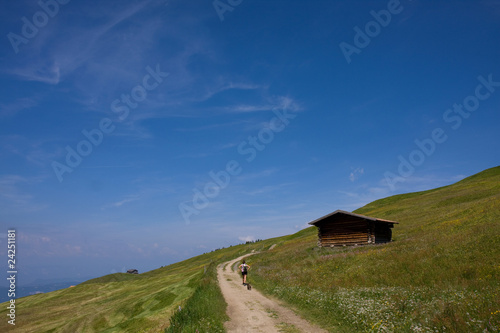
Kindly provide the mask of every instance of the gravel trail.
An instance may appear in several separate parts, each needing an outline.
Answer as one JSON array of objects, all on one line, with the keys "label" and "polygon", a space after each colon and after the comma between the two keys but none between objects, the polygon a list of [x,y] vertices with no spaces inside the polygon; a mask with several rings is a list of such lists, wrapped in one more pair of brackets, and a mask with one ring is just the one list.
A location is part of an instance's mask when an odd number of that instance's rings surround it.
[{"label": "gravel trail", "polygon": [[[266,297],[253,287],[249,291],[242,283],[242,279],[237,267],[233,272],[234,265],[239,266],[241,260],[249,256],[248,254],[222,264],[217,267],[219,284],[225,299],[228,304],[227,313],[230,318],[230,320],[224,324],[229,333],[236,333],[259,332],[263,333],[280,332],[305,332],[310,333],[317,332],[326,333],[327,331],[311,324],[297,315],[289,309],[281,305],[276,300],[272,300]],[[248,280],[251,284],[251,269],[248,276]]]}]

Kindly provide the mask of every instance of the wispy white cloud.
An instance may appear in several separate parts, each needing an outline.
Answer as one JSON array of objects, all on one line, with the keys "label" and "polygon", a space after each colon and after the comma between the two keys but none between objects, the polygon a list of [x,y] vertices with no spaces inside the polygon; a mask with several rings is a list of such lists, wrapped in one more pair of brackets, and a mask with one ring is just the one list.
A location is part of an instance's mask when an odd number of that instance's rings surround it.
[{"label": "wispy white cloud", "polygon": [[35,81],[53,85],[59,84],[61,77],[61,69],[60,65],[55,62],[50,62],[47,64],[39,66],[41,67],[36,67],[33,65],[24,66],[20,68],[13,68],[7,72],[11,74],[18,77],[19,79],[27,81]]},{"label": "wispy white cloud", "polygon": [[12,116],[16,114],[21,111],[32,108],[38,105],[39,101],[39,97],[22,97],[24,98],[19,98],[9,103],[0,103],[0,116]]},{"label": "wispy white cloud", "polygon": [[102,207],[103,211],[104,209],[113,208],[117,208],[121,207],[126,204],[136,201],[140,200],[142,196],[136,195],[133,196],[129,196],[121,200],[111,203],[107,204]]},{"label": "wispy white cloud", "polygon": [[228,106],[224,109],[228,111],[226,112],[235,113],[247,113],[265,111],[273,110],[274,106],[269,104],[267,105],[244,105]]},{"label": "wispy white cloud", "polygon": [[359,168],[351,168],[353,169],[349,176],[349,180],[352,182],[356,181],[358,178],[364,174],[364,170],[365,169],[357,167]]},{"label": "wispy white cloud", "polygon": [[0,176],[0,196],[3,200],[0,201],[0,205],[3,205],[11,207],[22,207],[27,210],[34,211],[44,208],[45,206],[37,204],[33,204],[32,200],[35,197],[27,191],[23,189],[25,186],[29,186],[43,181],[46,177],[29,177],[12,174]]},{"label": "wispy white cloud", "polygon": [[62,152],[59,151],[51,151],[49,148],[53,143],[51,139],[47,139],[43,140],[39,139],[31,139],[21,135],[8,135],[4,136],[0,136],[0,148],[6,153],[17,155],[31,164],[42,167],[47,165]]},{"label": "wispy white cloud", "polygon": [[197,126],[180,128],[175,129],[175,131],[184,132],[195,132],[202,131],[215,130],[219,130],[222,128],[232,127],[236,126],[249,124],[250,120],[239,120],[235,121],[223,122],[218,123],[201,126]]},{"label": "wispy white cloud", "polygon": [[257,239],[253,236],[249,236],[251,235],[247,236],[239,236],[238,239],[243,242],[252,242],[256,240]]},{"label": "wispy white cloud", "polygon": [[212,86],[208,90],[199,101],[205,101],[220,93],[230,90],[266,90],[270,87],[267,85],[261,85],[252,83],[236,82],[231,82],[227,83],[227,79],[225,78],[219,77],[216,83]]},{"label": "wispy white cloud", "polygon": [[271,176],[271,175],[276,173],[279,170],[276,168],[267,168],[269,169],[262,170],[258,172],[249,173],[245,173],[237,178],[241,181],[253,181],[256,179],[258,179]]},{"label": "wispy white cloud", "polygon": [[90,26],[86,25],[79,26],[75,24],[63,27],[57,24],[63,24],[74,14],[68,6],[59,12],[58,20],[40,30],[37,36],[16,57],[18,64],[3,70],[9,74],[17,77],[22,80],[40,82],[53,85],[59,84],[65,77],[84,64],[88,62],[101,50],[106,50],[105,44],[111,44],[105,37],[107,33],[122,22],[129,19],[152,1],[144,1],[130,7],[123,6],[121,11],[106,9],[104,5],[88,7],[89,11],[79,15],[90,15],[95,19],[99,16],[106,15],[105,19],[101,20],[102,24],[95,23],[99,21],[94,19],[94,25]]},{"label": "wispy white cloud", "polygon": [[284,187],[286,187],[294,184],[292,183],[282,183],[284,184],[280,184],[272,185],[262,186],[254,190],[244,192],[247,194],[253,196],[269,193],[275,192],[280,190]]},{"label": "wispy white cloud", "polygon": [[298,112],[303,110],[302,106],[293,98],[289,96],[278,96],[274,98],[275,104],[274,102],[276,109],[289,110],[294,112]]}]

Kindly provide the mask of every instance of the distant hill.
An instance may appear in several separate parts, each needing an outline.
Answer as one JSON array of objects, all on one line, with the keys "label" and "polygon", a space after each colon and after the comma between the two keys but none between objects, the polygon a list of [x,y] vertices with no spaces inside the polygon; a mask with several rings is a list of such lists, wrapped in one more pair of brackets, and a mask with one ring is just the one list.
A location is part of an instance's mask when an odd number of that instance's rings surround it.
[{"label": "distant hill", "polygon": [[[19,330],[23,332],[118,332],[162,332],[169,324],[169,319],[179,305],[184,305],[202,283],[202,279],[211,263],[219,263],[254,250],[262,252],[248,259],[252,267],[249,278],[257,289],[281,299],[295,308],[305,317],[334,332],[498,332],[500,324],[500,167],[494,167],[451,185],[427,191],[393,196],[375,201],[355,211],[357,213],[400,222],[393,230],[393,243],[357,247],[321,248],[316,247],[317,231],[313,226],[294,234],[218,250],[152,271],[137,275],[118,273],[87,281],[73,288],[18,299]],[[194,323],[188,332],[210,332],[209,328]],[[0,316],[6,318],[5,303],[0,308]],[[4,319],[0,324],[0,331],[5,331],[7,324]]]}]

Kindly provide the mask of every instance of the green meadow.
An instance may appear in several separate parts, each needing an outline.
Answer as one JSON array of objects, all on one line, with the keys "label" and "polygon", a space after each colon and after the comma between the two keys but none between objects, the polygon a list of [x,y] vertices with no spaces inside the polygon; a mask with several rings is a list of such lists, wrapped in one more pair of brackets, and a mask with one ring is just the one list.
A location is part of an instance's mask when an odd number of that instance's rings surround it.
[{"label": "green meadow", "polygon": [[170,332],[210,332],[217,332],[227,318],[225,314],[226,305],[218,287],[215,268],[217,263],[232,259],[255,249],[261,249],[272,240],[252,244],[235,246],[205,254],[142,274],[117,273],[90,280],[71,288],[16,299],[16,323],[15,327],[7,323],[7,303],[0,304],[0,317],[6,320],[0,320],[0,332],[122,332],[162,332],[169,327]]},{"label": "green meadow", "polygon": [[[292,235],[222,249],[139,275],[114,274],[91,280],[71,288],[22,298],[16,301],[16,332],[222,332],[226,306],[218,287],[215,269],[218,264],[252,251],[262,251],[247,260],[252,267],[249,275],[250,282],[265,294],[281,299],[307,319],[333,332],[500,332],[500,166],[482,172],[452,185],[427,191],[393,196],[373,202],[354,212],[400,222],[393,230],[393,242],[387,244],[353,247],[317,248],[317,228],[311,227]],[[7,323],[6,302],[0,305],[0,332],[12,329]]]},{"label": "green meadow", "polygon": [[255,269],[252,273],[256,286],[296,307],[301,313],[333,332],[500,332],[500,167],[496,167],[448,186],[428,191],[394,196],[373,202],[355,211],[356,213],[398,221],[393,231],[393,242],[384,245],[332,248],[316,248],[316,228],[308,228],[294,235],[282,238],[275,249],[252,258]]},{"label": "green meadow", "polygon": [[[74,287],[45,294],[40,294],[22,298],[16,301],[16,330],[23,332],[140,332],[158,331],[165,327],[169,320],[166,321],[176,304],[190,296],[198,284],[203,272],[202,263],[192,262],[188,264],[181,263],[152,272],[136,275],[118,273],[91,280]],[[4,332],[5,324],[3,321],[0,325],[0,331]],[[2,310],[2,318],[6,312]]]}]

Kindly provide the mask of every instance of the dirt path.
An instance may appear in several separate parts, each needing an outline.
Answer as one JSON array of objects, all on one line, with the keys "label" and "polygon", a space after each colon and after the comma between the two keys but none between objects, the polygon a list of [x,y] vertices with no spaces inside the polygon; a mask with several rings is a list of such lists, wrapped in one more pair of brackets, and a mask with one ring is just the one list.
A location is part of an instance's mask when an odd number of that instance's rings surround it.
[{"label": "dirt path", "polygon": [[[221,289],[225,299],[228,304],[228,315],[230,319],[225,325],[228,332],[233,333],[259,332],[263,333],[280,332],[328,332],[311,324],[297,315],[289,309],[282,306],[276,301],[267,298],[254,288],[250,290],[243,286],[241,276],[237,270],[233,271],[233,265],[249,255],[245,255],[218,266],[218,278]],[[251,270],[248,277],[251,284]]]}]

